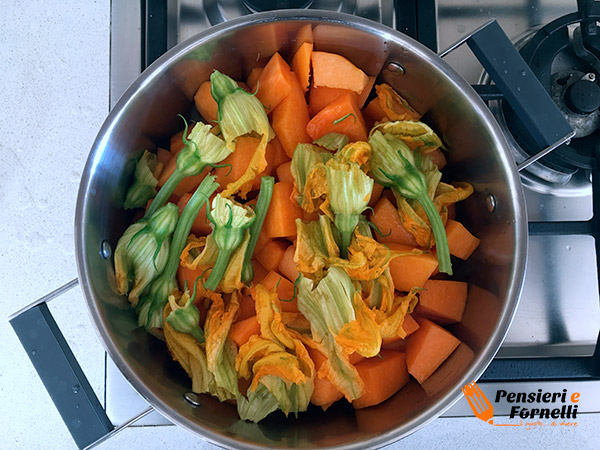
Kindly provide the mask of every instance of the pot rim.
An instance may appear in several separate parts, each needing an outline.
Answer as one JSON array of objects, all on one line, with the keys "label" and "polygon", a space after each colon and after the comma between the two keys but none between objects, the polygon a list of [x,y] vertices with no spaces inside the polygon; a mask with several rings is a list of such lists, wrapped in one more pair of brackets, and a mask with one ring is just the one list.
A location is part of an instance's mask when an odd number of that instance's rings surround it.
[{"label": "pot rim", "polygon": [[211,40],[221,34],[242,29],[247,26],[284,21],[314,21],[337,24],[376,34],[382,38],[400,43],[423,59],[435,66],[467,97],[473,108],[485,121],[497,145],[498,155],[507,175],[508,187],[515,202],[515,257],[512,265],[506,303],[499,318],[498,323],[487,344],[481,351],[471,370],[463,375],[460,381],[431,407],[399,427],[370,439],[333,447],[337,449],[358,450],[365,446],[376,447],[387,445],[411,434],[438,417],[460,399],[462,386],[481,376],[500,347],[515,314],[524,282],[527,252],[527,219],[523,189],[505,137],[488,108],[469,84],[434,52],[411,38],[382,24],[346,13],[302,9],[271,11],[253,14],[230,20],[212,27],[173,47],[148,67],[128,88],[108,115],[95,140],[82,175],[76,206],[75,225],[75,247],[79,280],[96,332],[109,355],[131,385],[151,406],[171,421],[197,434],[214,445],[248,449],[264,449],[264,445],[241,442],[228,436],[216,433],[209,428],[194,422],[162,402],[145,384],[138,380],[135,372],[106,334],[104,325],[98,314],[96,302],[90,285],[85,255],[85,214],[88,204],[88,189],[100,157],[104,139],[118,123],[134,98],[139,95],[152,80],[161,75],[164,66],[188,53],[198,45]]}]

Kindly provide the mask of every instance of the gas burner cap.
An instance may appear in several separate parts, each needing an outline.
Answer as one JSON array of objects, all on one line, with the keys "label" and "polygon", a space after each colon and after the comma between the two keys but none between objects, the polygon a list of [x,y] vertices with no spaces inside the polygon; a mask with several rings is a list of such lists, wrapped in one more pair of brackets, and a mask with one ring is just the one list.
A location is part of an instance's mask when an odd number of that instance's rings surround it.
[{"label": "gas burner cap", "polygon": [[[576,133],[570,144],[562,146],[544,158],[544,163],[557,170],[571,172],[581,169],[592,169],[596,164],[595,159],[600,143],[600,88],[598,77],[600,70],[600,36],[588,34],[590,23],[595,23],[600,17],[591,15],[584,22],[581,18],[587,15],[578,12],[561,17],[523,38],[515,44],[526,62],[548,91]],[[506,120],[512,121],[513,117]]]},{"label": "gas burner cap", "polygon": [[600,106],[600,87],[593,80],[596,78],[594,73],[585,73],[575,70],[568,70],[552,74],[551,79],[551,96],[573,129],[576,133],[576,140],[590,135],[600,128],[600,114],[598,110]]},{"label": "gas burner cap", "polygon": [[[514,45],[551,96],[576,133],[568,145],[563,145],[530,166],[525,170],[544,183],[562,185],[567,184],[574,174],[584,169],[590,169],[596,166],[595,157],[600,148],[600,88],[598,77],[600,73],[600,34],[597,42],[581,37],[582,33],[580,28],[581,16],[578,12],[562,17],[539,29],[526,34],[517,39]],[[518,117],[506,102],[490,102],[490,108],[511,142],[516,162],[520,162],[542,150],[533,143]],[[485,84],[491,83],[489,76],[484,73],[480,81]]]},{"label": "gas burner cap", "polygon": [[572,84],[565,90],[564,97],[567,106],[574,112],[581,115],[586,115],[595,112],[600,106],[600,87],[592,81],[581,79]]}]

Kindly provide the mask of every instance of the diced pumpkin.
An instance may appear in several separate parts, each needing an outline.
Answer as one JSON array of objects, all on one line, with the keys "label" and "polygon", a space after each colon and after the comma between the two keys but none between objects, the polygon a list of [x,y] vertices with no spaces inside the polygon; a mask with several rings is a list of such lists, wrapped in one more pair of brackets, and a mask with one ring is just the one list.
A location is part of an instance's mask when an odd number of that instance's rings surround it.
[{"label": "diced pumpkin", "polygon": [[294,179],[291,173],[291,161],[282,164],[278,167],[276,168],[276,172],[278,181],[289,182],[294,182]]},{"label": "diced pumpkin", "polygon": [[[203,206],[196,217],[192,225],[191,232],[192,233],[197,236],[206,236],[212,232],[212,228],[210,222],[207,217],[207,207]],[[183,210],[191,198],[192,197],[192,193],[184,193],[177,204],[180,214]]]},{"label": "diced pumpkin", "polygon": [[278,270],[281,261],[288,246],[288,244],[282,241],[276,240],[270,240],[262,249],[262,250],[255,255],[256,260],[264,267],[269,271],[274,270]]},{"label": "diced pumpkin", "polygon": [[308,90],[310,78],[311,58],[313,47],[313,42],[304,42],[295,54],[292,60],[291,65],[292,70],[298,79],[299,85],[304,93]]},{"label": "diced pumpkin", "polygon": [[428,378],[423,382],[421,386],[428,396],[432,396],[448,387],[456,382],[460,376],[464,374],[465,370],[474,358],[474,353],[465,343],[461,343],[436,371]]},{"label": "diced pumpkin", "polygon": [[[248,136],[237,137],[235,151],[222,161],[219,165],[227,165],[214,169],[214,173],[217,177],[217,181],[223,190],[228,184],[236,181],[245,173],[252,158],[260,142],[259,138]],[[252,186],[251,190],[259,189],[261,177],[267,175],[268,165],[264,172],[259,174],[250,182]]]},{"label": "diced pumpkin", "polygon": [[468,259],[478,246],[480,242],[478,238],[474,236],[459,222],[452,220],[448,220],[446,227],[446,232],[450,254],[464,260]]},{"label": "diced pumpkin", "polygon": [[192,269],[179,265],[177,272],[177,279],[180,292],[185,289],[187,282],[187,287],[192,293],[194,285],[197,278],[202,275],[203,270],[197,269]]},{"label": "diced pumpkin", "polygon": [[313,86],[310,88],[309,99],[309,112],[312,118],[323,109],[336,100],[343,94],[348,94],[354,97],[358,106],[358,95],[353,91],[346,89]]},{"label": "diced pumpkin", "polygon": [[297,299],[294,295],[294,284],[286,278],[276,272],[271,270],[259,283],[269,290],[275,288],[280,300],[281,310],[287,312],[298,312],[297,303]]},{"label": "diced pumpkin", "polygon": [[[395,336],[382,339],[382,348],[385,349],[397,351],[404,352],[405,343],[405,339],[397,335]],[[419,327],[419,325],[413,317],[408,313],[404,318],[402,326],[406,334],[406,337],[415,332]]]},{"label": "diced pumpkin", "polygon": [[285,251],[283,257],[280,261],[278,271],[283,275],[290,280],[296,280],[300,273],[296,269],[296,263],[294,262],[295,246],[291,244]]},{"label": "diced pumpkin", "polygon": [[267,153],[266,157],[269,163],[269,166],[275,168],[286,162],[291,161],[291,157],[287,155],[279,139],[275,136],[269,143],[267,147]]},{"label": "diced pumpkin", "polygon": [[407,314],[404,319],[402,326],[407,336],[411,335],[413,333],[418,330],[419,326],[418,322],[415,320],[411,314]]},{"label": "diced pumpkin", "polygon": [[400,422],[407,421],[415,415],[415,411],[423,410],[431,404],[425,392],[415,380],[410,380],[396,395],[394,395],[390,400],[379,405],[375,408],[367,408],[356,410],[355,415],[357,431],[363,433],[374,436],[384,434],[397,427]]},{"label": "diced pumpkin", "polygon": [[359,94],[357,102],[358,103],[358,107],[361,108],[365,105],[367,99],[372,90],[376,77],[372,76],[369,76],[368,79],[367,83],[364,88],[362,92]]},{"label": "diced pumpkin", "polygon": [[350,363],[350,364],[355,365],[366,359],[366,358],[356,352],[354,352],[349,355],[348,359]]},{"label": "diced pumpkin", "polygon": [[444,168],[446,164],[446,158],[444,154],[441,149],[437,149],[431,152],[427,153],[427,156],[431,158],[433,162],[438,168],[440,170]]},{"label": "diced pumpkin", "polygon": [[382,340],[381,349],[384,350],[388,350],[405,353],[405,346],[406,342],[405,339],[401,339],[401,338],[396,336],[392,338],[386,338]]},{"label": "diced pumpkin", "polygon": [[364,392],[362,396],[352,402],[354,408],[359,409],[376,405],[386,400],[402,388],[410,379],[407,369],[407,358],[405,354],[388,350],[380,350],[380,357],[367,358],[355,366],[360,376],[364,383]]},{"label": "diced pumpkin", "polygon": [[165,166],[167,166],[167,165],[173,156],[171,152],[170,151],[163,148],[158,148],[157,153],[157,161],[163,165],[163,171]]},{"label": "diced pumpkin", "polygon": [[448,324],[458,322],[461,320],[465,308],[468,286],[466,282],[446,280],[428,280],[423,287],[425,289],[419,292],[419,301],[415,311],[419,315],[440,324]]},{"label": "diced pumpkin", "polygon": [[332,103],[323,109],[312,118],[308,124],[306,130],[310,137],[315,140],[328,133],[334,132],[346,135],[350,141],[366,141],[367,137],[367,132],[363,117],[357,104],[356,97],[346,93],[339,97]]},{"label": "diced pumpkin", "polygon": [[211,85],[210,81],[205,81],[199,87],[194,97],[195,104],[198,111],[207,123],[213,123],[217,121],[218,107],[217,103],[212,96],[211,91]]},{"label": "diced pumpkin", "polygon": [[273,187],[273,191],[270,205],[263,225],[263,229],[267,235],[272,238],[288,237],[296,235],[296,225],[295,220],[302,217],[302,209],[292,197],[293,183],[289,182],[276,182]]},{"label": "diced pumpkin", "polygon": [[268,113],[272,112],[289,93],[292,89],[295,78],[291,71],[289,66],[277,52],[271,58],[258,78],[258,90],[256,95],[265,107]]},{"label": "diced pumpkin", "polygon": [[[314,389],[310,399],[311,403],[317,406],[321,406],[324,411],[333,403],[343,397],[343,394],[325,377],[321,378],[316,376],[314,380]],[[308,347],[307,348],[309,354],[315,365],[316,372],[318,371],[323,363],[327,360],[326,356],[318,350]]]},{"label": "diced pumpkin", "polygon": [[[411,255],[399,256],[393,259],[389,265],[391,275],[394,282],[395,289],[402,291],[408,292],[414,287],[423,287],[426,282],[437,268],[438,264],[437,256],[427,253],[416,255]],[[387,245],[392,251],[409,252],[414,248],[405,244],[389,243]]]},{"label": "diced pumpkin", "polygon": [[294,78],[291,83],[292,87],[288,94],[279,104],[272,113],[272,126],[286,154],[291,158],[298,143],[310,143],[311,139],[306,132],[306,127],[310,119],[304,93],[297,80]]},{"label": "diced pumpkin", "polygon": [[452,330],[460,339],[464,341],[473,349],[478,350],[482,348],[490,338],[491,332],[496,326],[500,316],[502,303],[500,299],[493,293],[478,286],[471,284],[469,286],[466,305],[461,322],[452,325]]},{"label": "diced pumpkin", "polygon": [[337,54],[317,51],[313,51],[312,55],[313,75],[313,86],[323,86],[337,88],[348,89],[360,94],[364,89],[368,81],[367,75],[360,69],[347,59]]},{"label": "diced pumpkin", "polygon": [[263,223],[263,227],[260,232],[257,241],[253,255],[257,255],[267,243],[271,241],[271,239],[265,231],[264,225]]},{"label": "diced pumpkin", "polygon": [[256,92],[257,82],[260,76],[264,69],[265,68],[259,67],[254,67],[250,72],[247,78],[246,82],[252,93]]},{"label": "diced pumpkin", "polygon": [[251,262],[253,267],[254,275],[254,281],[258,281],[263,279],[268,273],[269,271],[257,261],[256,260],[252,260]]},{"label": "diced pumpkin", "polygon": [[[185,147],[183,140],[183,136],[184,130],[182,130],[170,137],[170,146],[169,148],[174,157],[177,155],[179,151]],[[192,130],[196,123],[189,123],[188,130],[188,137]]]},{"label": "diced pumpkin", "polygon": [[447,359],[461,342],[449,332],[438,325],[424,318],[417,318],[420,328],[407,338],[406,347],[406,361],[409,373],[421,384],[432,375],[437,368]]},{"label": "diced pumpkin", "polygon": [[243,291],[243,293],[239,301],[240,306],[236,315],[236,321],[241,321],[256,315],[255,302],[251,295],[247,292]]},{"label": "diced pumpkin", "polygon": [[384,187],[376,182],[374,182],[370,200],[369,201],[368,206],[373,207],[376,205],[381,197]]},{"label": "diced pumpkin", "polygon": [[[390,201],[387,197],[383,196],[379,200],[375,206],[370,218],[371,222],[378,228],[382,235],[375,233],[376,240],[382,243],[398,243],[416,247],[417,243],[413,235],[406,230],[403,225],[397,209]],[[384,188],[379,189],[377,183],[374,183],[373,191],[379,190],[379,197]]]},{"label": "diced pumpkin", "polygon": [[256,314],[243,320],[233,323],[230,328],[229,334],[229,338],[235,342],[238,348],[247,342],[252,335],[256,335],[260,333],[260,325],[257,319]]},{"label": "diced pumpkin", "polygon": [[375,98],[371,100],[363,110],[365,117],[369,117],[373,122],[377,122],[382,121],[386,118],[386,114],[381,105],[379,98],[375,96]]}]

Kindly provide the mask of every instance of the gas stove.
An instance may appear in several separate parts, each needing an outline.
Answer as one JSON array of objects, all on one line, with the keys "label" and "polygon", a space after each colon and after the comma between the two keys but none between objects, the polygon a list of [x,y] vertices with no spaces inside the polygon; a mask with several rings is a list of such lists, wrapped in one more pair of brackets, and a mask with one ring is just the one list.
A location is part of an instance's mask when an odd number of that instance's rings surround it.
[{"label": "gas stove", "polygon": [[[600,72],[600,41],[593,16],[598,2],[552,1],[498,2],[491,0],[457,2],[449,0],[430,1],[308,0],[279,2],[240,0],[175,0],[166,2],[147,0],[140,2],[117,2],[112,5],[110,100],[112,106],[141,71],[171,47],[218,23],[277,6],[341,11],[377,21],[410,35],[434,51],[449,47],[492,18],[496,19],[551,95],[577,134],[568,145],[563,145],[521,172],[526,198],[530,234],[526,277],[520,304],[508,334],[496,357],[479,381],[484,392],[492,393],[501,388],[522,392],[551,391],[575,388],[588,400],[600,397],[600,382],[593,368],[599,365],[598,339],[600,322],[597,261],[591,175],[600,141],[600,90],[595,78]],[[514,113],[501,98],[478,61],[465,45],[445,56],[446,61],[482,94],[512,144],[515,161],[520,163],[538,151],[524,136]],[[107,359],[106,380],[106,406],[109,417],[119,424],[144,409],[145,402],[137,396],[112,362]],[[466,402],[459,402],[446,412],[446,416],[472,416]],[[136,423],[140,425],[157,425],[169,422],[154,412]],[[600,404],[592,400],[580,405],[579,412],[600,412]],[[497,415],[508,414],[511,405],[501,403],[494,408]]]},{"label": "gas stove", "polygon": [[[141,72],[171,47],[218,23],[276,6],[341,11],[376,21],[410,35],[436,52],[459,41],[494,17],[553,99],[576,133],[572,139],[520,171],[525,194],[529,225],[529,247],[525,282],[519,306],[505,341],[478,384],[491,399],[498,390],[529,393],[570,391],[581,393],[578,412],[600,412],[600,349],[598,343],[600,324],[600,302],[598,272],[598,250],[600,246],[600,198],[593,198],[594,187],[600,190],[600,172],[598,160],[600,153],[600,89],[597,78],[600,74],[600,33],[595,20],[600,17],[600,2],[547,0],[498,2],[493,0],[396,0],[307,0],[278,2],[242,0],[142,0],[138,2],[113,2],[111,12],[110,101],[111,108]],[[489,106],[509,140],[516,164],[522,164],[540,150],[523,132],[520,122],[473,54],[463,45],[446,55],[445,60],[476,89]],[[161,415],[148,409],[147,403],[136,393],[108,356],[105,371],[105,397],[103,405],[111,422],[128,425],[133,417],[137,426],[170,424]],[[466,402],[458,402],[446,412],[445,416],[473,416]],[[507,402],[494,405],[496,416],[509,414],[511,405]]]}]

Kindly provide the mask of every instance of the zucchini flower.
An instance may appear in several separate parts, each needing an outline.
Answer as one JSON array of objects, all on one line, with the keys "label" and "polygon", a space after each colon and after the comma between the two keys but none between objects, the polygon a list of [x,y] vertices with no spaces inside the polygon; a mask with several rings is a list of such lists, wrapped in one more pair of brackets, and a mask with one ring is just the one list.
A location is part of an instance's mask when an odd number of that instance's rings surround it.
[{"label": "zucchini flower", "polygon": [[357,163],[363,171],[368,172],[369,163],[370,156],[372,151],[370,146],[367,142],[361,141],[356,141],[345,146],[336,152],[334,158],[341,163]]},{"label": "zucchini flower", "polygon": [[326,162],[334,156],[331,153],[323,151],[316,146],[309,144],[303,144],[301,143],[297,145],[293,155],[290,169],[293,177],[298,194],[297,201],[305,209],[306,203],[304,200],[306,182],[310,173],[317,164]]},{"label": "zucchini flower", "polygon": [[247,284],[253,280],[254,276],[254,271],[251,261],[258,239],[260,233],[271,201],[274,183],[274,178],[269,176],[261,178],[261,185],[255,209],[256,218],[255,219],[248,229],[250,237],[244,258],[242,273],[242,281]]},{"label": "zucchini flower", "polygon": [[238,204],[217,194],[213,201],[212,208],[209,217],[213,225],[213,230],[212,237],[219,250],[217,259],[207,280],[203,287],[214,292],[224,274],[232,254],[242,243],[245,237],[246,229],[250,227],[255,219],[255,214],[252,209]]},{"label": "zucchini flower", "polygon": [[347,136],[343,134],[337,133],[328,133],[317,139],[313,143],[326,149],[332,151],[339,151],[348,144],[349,140]]},{"label": "zucchini flower", "polygon": [[149,292],[141,297],[137,305],[136,310],[138,317],[138,326],[145,327],[147,331],[159,337],[160,333],[157,330],[163,327],[163,309],[169,298],[178,287],[175,277],[167,277],[163,274],[154,280],[150,286]]},{"label": "zucchini flower", "polygon": [[256,305],[257,319],[260,326],[260,335],[251,337],[249,341],[240,347],[236,360],[235,368],[239,377],[252,380],[247,392],[247,399],[243,397],[238,398],[238,411],[242,419],[257,422],[276,409],[282,410],[286,415],[291,412],[296,414],[307,409],[314,386],[315,370],[314,364],[302,341],[302,336],[289,328],[284,324],[281,313],[281,306],[276,292],[267,290],[264,286],[258,284],[250,291]]},{"label": "zucchini flower", "polygon": [[352,235],[359,221],[361,214],[367,207],[370,199],[374,181],[360,169],[358,165],[353,163],[348,164],[338,163],[334,160],[327,162],[325,168],[329,190],[329,195],[330,207],[335,215],[334,222],[341,234],[340,256],[346,259]]},{"label": "zucchini flower", "polygon": [[384,134],[391,134],[399,138],[412,150],[418,149],[421,153],[426,154],[440,148],[444,149],[442,141],[432,129],[425,123],[418,121],[396,121],[392,122],[385,122],[377,125],[372,129],[370,135],[376,131],[380,131]]},{"label": "zucchini flower", "polygon": [[207,165],[213,165],[220,162],[231,154],[232,150],[225,146],[223,140],[211,133],[211,126],[205,124],[197,123],[186,140],[188,124],[186,123],[184,134],[184,141],[187,145],[178,153],[176,168],[159,191],[147,211],[144,217],[150,217],[161,206],[165,203],[182,180],[187,177],[197,175],[201,173]]},{"label": "zucchini flower", "polygon": [[[373,151],[370,161],[371,165],[370,174],[380,184],[391,187],[395,192],[408,199],[415,199],[422,207],[428,218],[434,235],[440,271],[452,275],[452,268],[448,244],[445,228],[439,213],[428,192],[428,184],[426,175],[419,169],[420,165],[418,159],[422,156],[410,150],[406,144],[394,136],[376,131],[370,136],[369,141]],[[434,176],[435,170],[430,176]]]},{"label": "zucchini flower", "polygon": [[183,307],[178,304],[174,295],[169,295],[168,300],[171,307],[171,312],[167,316],[166,320],[176,331],[192,335],[199,343],[205,342],[203,329],[199,326],[200,316],[199,311],[193,303],[193,301],[196,297],[196,287],[195,285],[191,298],[189,295],[189,291],[186,289],[182,296],[181,301],[185,302]]},{"label": "zucchini flower", "polygon": [[239,191],[244,198],[249,188],[243,186],[249,181],[253,179],[266,168],[267,164],[265,156],[267,144],[274,134],[270,126],[269,121],[262,104],[258,98],[239,87],[236,82],[229,77],[215,70],[210,78],[211,84],[211,93],[218,105],[218,122],[227,147],[231,153],[235,150],[235,142],[238,137],[254,133],[262,138],[243,175],[237,180],[228,184],[222,195],[227,198]]},{"label": "zucchini flower", "polygon": [[185,246],[193,223],[200,210],[216,190],[218,186],[213,175],[207,175],[192,196],[182,212],[174,232],[168,257],[162,274],[152,282],[148,293],[141,297],[137,306],[138,318],[138,324],[145,327],[149,331],[163,326],[163,310],[172,291],[177,288],[176,275],[180,260],[180,256]]},{"label": "zucchini flower", "polygon": [[178,219],[178,207],[173,204],[168,204],[161,208],[149,219],[142,219],[129,227],[118,241],[114,256],[115,271],[118,290],[120,294],[129,294],[129,301],[136,307],[140,295],[157,276],[163,271],[169,254],[171,237]]},{"label": "zucchini flower", "polygon": [[385,114],[389,119],[394,121],[399,120],[419,120],[421,116],[414,108],[389,85],[384,83],[375,87],[376,92],[381,106]]},{"label": "zucchini flower", "polygon": [[123,206],[126,209],[131,209],[143,207],[149,199],[154,198],[156,194],[156,188],[158,181],[153,174],[158,164],[156,155],[145,149],[137,163],[134,175],[134,182],[127,192]]},{"label": "zucchini flower", "polygon": [[355,367],[348,361],[348,355],[355,351],[366,357],[373,357],[380,351],[381,337],[373,314],[363,301],[360,293],[355,290],[352,280],[344,270],[338,267],[331,267],[325,277],[312,289],[313,282],[301,276],[298,288],[298,310],[310,321],[312,338],[316,343],[324,346],[327,358],[319,370],[319,374],[325,374],[331,383],[342,392],[350,402],[363,395],[364,384]]}]

